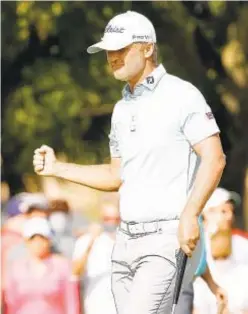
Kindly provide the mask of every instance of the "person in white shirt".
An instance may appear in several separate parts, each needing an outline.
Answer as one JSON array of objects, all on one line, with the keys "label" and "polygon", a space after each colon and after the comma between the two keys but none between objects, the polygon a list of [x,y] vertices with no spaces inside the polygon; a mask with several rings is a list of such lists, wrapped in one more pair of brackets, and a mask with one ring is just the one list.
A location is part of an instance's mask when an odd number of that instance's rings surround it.
[{"label": "person in white shirt", "polygon": [[79,238],[76,242],[73,257],[73,264],[77,266],[77,270],[73,273],[74,277],[82,276],[83,280],[83,290],[84,308],[85,314],[97,314],[101,313],[116,314],[116,310],[111,288],[111,256],[115,240],[116,233],[116,229],[120,221],[118,208],[114,204],[109,202],[110,203],[103,203],[101,211],[102,219],[101,230],[95,224],[91,227],[89,232]]},{"label": "person in white shirt", "polygon": [[[248,314],[248,295],[247,291],[248,271],[248,239],[236,234],[233,234],[232,229],[234,218],[234,207],[240,202],[240,198],[236,193],[228,191],[222,188],[217,188],[207,203],[204,210],[204,219],[206,238],[207,260],[210,271],[216,283],[226,291],[228,302],[227,308],[230,314]],[[194,311],[198,314],[216,314],[216,302],[214,297],[202,279],[198,278],[194,284]]]},{"label": "person in white shirt", "polygon": [[122,97],[114,107],[109,138],[111,160],[109,164],[95,165],[77,165],[57,161],[53,149],[45,145],[35,150],[33,162],[35,172],[40,175],[55,176],[103,191],[120,191],[120,211],[121,221],[112,256],[112,289],[118,313],[132,314],[169,313],[172,308],[174,288],[176,284],[176,276],[178,265],[177,260],[179,249],[191,257],[199,238],[198,218],[206,202],[219,182],[225,165],[225,159],[219,135],[220,131],[210,108],[200,91],[190,83],[168,73],[162,65],[157,63],[157,41],[154,26],[148,18],[136,12],[128,11],[112,18],[106,27],[101,41],[87,48],[89,54],[105,50],[108,63],[115,78],[127,82],[123,90]]}]

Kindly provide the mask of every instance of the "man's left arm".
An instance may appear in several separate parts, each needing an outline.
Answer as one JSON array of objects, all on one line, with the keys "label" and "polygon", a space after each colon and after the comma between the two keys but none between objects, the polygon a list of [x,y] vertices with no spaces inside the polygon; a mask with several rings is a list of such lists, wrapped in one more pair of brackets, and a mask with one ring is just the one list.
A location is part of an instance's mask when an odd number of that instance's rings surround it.
[{"label": "man's left arm", "polygon": [[181,215],[179,233],[179,239],[181,247],[186,254],[190,256],[192,253],[196,245],[199,238],[198,216],[200,215],[207,201],[219,183],[225,166],[225,156],[223,152],[220,140],[219,135],[215,134],[194,145],[194,150],[201,159],[200,165],[197,172],[193,188],[190,194],[187,202]]},{"label": "man's left arm", "polygon": [[193,146],[194,150],[201,160],[196,176],[193,189],[189,196],[188,200],[184,209],[183,214],[193,215],[198,216],[200,215],[207,201],[215,189],[218,185],[220,180],[226,163],[219,135],[216,134],[207,138]]},{"label": "man's left arm", "polygon": [[200,160],[200,164],[197,171],[193,187],[180,217],[180,222],[178,232],[178,236],[181,248],[190,257],[199,239],[199,234],[198,217],[201,213],[207,201],[215,189],[218,185],[222,175],[226,162],[219,135],[220,130],[219,129],[211,109],[200,92],[195,88],[191,86],[188,90],[187,97],[184,98],[188,100],[183,107],[181,117],[181,127],[183,134],[188,141]]}]

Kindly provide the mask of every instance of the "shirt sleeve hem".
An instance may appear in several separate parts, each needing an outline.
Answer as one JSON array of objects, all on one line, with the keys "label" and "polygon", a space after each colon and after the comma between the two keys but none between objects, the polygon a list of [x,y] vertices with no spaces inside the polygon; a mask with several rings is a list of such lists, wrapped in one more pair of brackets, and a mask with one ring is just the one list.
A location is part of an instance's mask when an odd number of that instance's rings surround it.
[{"label": "shirt sleeve hem", "polygon": [[196,139],[192,141],[190,141],[191,145],[193,146],[200,143],[202,141],[208,138],[209,137],[214,136],[212,135],[220,134],[220,130],[218,129],[214,129],[216,130],[208,130],[210,131],[203,134]]}]

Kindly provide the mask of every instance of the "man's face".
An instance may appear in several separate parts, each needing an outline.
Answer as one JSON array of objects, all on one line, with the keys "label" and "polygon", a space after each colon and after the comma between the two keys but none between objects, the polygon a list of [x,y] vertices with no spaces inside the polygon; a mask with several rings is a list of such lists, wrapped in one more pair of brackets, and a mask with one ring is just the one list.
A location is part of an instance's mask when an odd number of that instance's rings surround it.
[{"label": "man's face", "polygon": [[143,43],[134,43],[120,50],[116,51],[107,51],[107,59],[114,76],[118,80],[125,81],[129,81],[136,77],[145,68],[146,60],[145,50],[148,45]]},{"label": "man's face", "polygon": [[232,203],[230,202],[226,202],[224,203],[223,203],[218,206],[207,209],[209,210],[205,213],[204,214],[204,218],[206,227],[211,233],[215,233],[219,231],[226,231],[231,230],[234,217],[233,216],[234,207]]}]

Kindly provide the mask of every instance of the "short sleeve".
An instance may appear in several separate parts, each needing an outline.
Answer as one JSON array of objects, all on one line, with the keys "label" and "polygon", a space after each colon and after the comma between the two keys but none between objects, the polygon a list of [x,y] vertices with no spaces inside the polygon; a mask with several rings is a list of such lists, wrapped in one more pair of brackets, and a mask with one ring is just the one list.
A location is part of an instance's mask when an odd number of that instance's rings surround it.
[{"label": "short sleeve", "polygon": [[120,140],[118,126],[118,121],[116,115],[116,109],[114,109],[114,111],[112,115],[111,124],[111,128],[109,136],[109,142],[110,154],[112,158],[120,158],[121,156],[120,144]]},{"label": "short sleeve", "polygon": [[192,146],[210,136],[220,132],[220,131],[210,107],[209,106],[201,93],[198,89],[191,85],[190,86],[185,95],[183,103],[183,107],[181,113],[181,129],[184,135],[189,142]]}]

